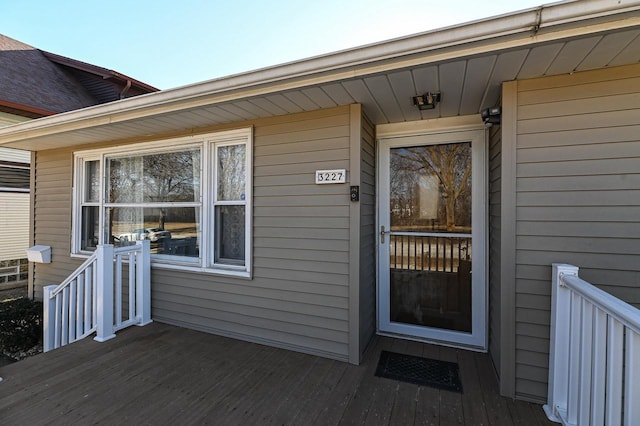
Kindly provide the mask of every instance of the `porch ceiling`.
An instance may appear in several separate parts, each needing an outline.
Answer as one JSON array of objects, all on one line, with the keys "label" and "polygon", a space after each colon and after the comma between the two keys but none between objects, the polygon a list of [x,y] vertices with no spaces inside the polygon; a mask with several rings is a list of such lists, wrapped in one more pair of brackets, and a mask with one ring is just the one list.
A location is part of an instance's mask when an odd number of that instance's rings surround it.
[{"label": "porch ceiling", "polygon": [[[618,2],[598,0],[584,0],[557,4],[399,39],[342,52],[116,102],[19,124],[0,130],[0,145],[31,150],[38,150],[123,139],[144,139],[195,132],[206,127],[357,103],[362,104],[367,115],[376,125],[475,114],[500,102],[501,82],[640,63],[640,1]],[[442,100],[434,110],[420,111],[412,105],[412,97],[428,91],[442,93]]]}]

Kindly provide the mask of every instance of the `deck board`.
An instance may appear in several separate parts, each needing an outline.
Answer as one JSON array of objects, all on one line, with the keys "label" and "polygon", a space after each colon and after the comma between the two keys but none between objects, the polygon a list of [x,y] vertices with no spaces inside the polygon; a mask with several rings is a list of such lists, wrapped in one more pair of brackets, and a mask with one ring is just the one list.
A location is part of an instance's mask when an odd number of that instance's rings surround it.
[{"label": "deck board", "polygon": [[[381,336],[375,340],[361,365],[357,366],[337,361],[157,323],[144,327],[134,327],[121,331],[115,339],[100,344],[89,339],[0,368],[0,423],[4,425],[77,424],[143,424],[344,425],[444,425],[448,424],[529,425],[552,424],[547,421],[540,406],[501,397],[488,355]],[[375,370],[381,350],[458,362],[464,393],[457,393],[376,377]]]}]

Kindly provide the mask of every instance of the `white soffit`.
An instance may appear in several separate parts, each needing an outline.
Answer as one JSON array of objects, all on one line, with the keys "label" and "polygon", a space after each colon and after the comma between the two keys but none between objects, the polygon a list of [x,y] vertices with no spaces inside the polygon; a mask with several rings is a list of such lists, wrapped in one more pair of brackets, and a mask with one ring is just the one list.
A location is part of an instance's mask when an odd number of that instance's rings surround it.
[{"label": "white soffit", "polygon": [[[39,119],[0,129],[0,145],[35,150],[131,138],[151,138],[162,135],[193,132],[205,127],[356,103],[362,104],[366,114],[376,125],[474,114],[498,103],[502,82],[640,63],[640,1],[580,0],[559,3],[380,43],[260,70],[155,93]],[[441,91],[443,99],[434,110],[418,111],[411,103],[411,97],[428,91]]]}]

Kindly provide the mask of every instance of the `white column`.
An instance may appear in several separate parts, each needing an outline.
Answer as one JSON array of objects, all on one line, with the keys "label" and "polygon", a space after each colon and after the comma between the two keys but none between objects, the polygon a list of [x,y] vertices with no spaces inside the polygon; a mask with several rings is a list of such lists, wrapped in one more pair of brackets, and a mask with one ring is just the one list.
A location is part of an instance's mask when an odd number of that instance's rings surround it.
[{"label": "white column", "polygon": [[548,401],[544,408],[545,412],[550,420],[556,422],[561,422],[560,411],[566,415],[568,392],[570,345],[570,335],[571,291],[562,284],[561,275],[578,275],[579,268],[571,265],[553,263],[552,269],[551,331],[550,336],[550,357],[549,368]]},{"label": "white column", "polygon": [[55,348],[55,326],[56,328],[55,319],[55,300],[50,299],[52,292],[56,289],[57,285],[51,285],[43,287],[43,351],[47,352]]},{"label": "white column", "polygon": [[113,245],[107,244],[97,246],[97,272],[96,270],[97,285],[96,293],[97,299],[97,330],[95,340],[101,342],[108,340],[115,337],[114,330],[114,278],[113,267],[114,249]]},{"label": "white column", "polygon": [[142,326],[146,325],[152,322],[151,317],[150,278],[150,240],[143,240],[136,243],[141,247],[141,252],[136,254],[136,312],[139,319],[137,325]]}]

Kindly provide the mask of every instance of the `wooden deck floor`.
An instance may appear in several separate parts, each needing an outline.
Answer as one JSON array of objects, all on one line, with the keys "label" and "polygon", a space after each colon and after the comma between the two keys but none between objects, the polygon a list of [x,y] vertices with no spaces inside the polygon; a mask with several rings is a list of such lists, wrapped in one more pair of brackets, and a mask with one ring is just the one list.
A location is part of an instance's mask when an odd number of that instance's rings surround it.
[{"label": "wooden deck floor", "polygon": [[[169,424],[264,425],[268,424],[325,425],[348,424],[384,425],[388,424],[407,425],[417,424],[436,425],[549,425],[540,406],[500,397],[488,355],[387,338],[378,338],[361,366],[355,366],[332,360],[216,336],[176,327],[155,323],[142,328],[134,327],[120,332],[116,338],[104,343],[87,339],[57,350],[0,368],[0,425],[79,424]],[[373,373],[382,349],[458,362],[464,390],[461,394],[375,377]]]}]

